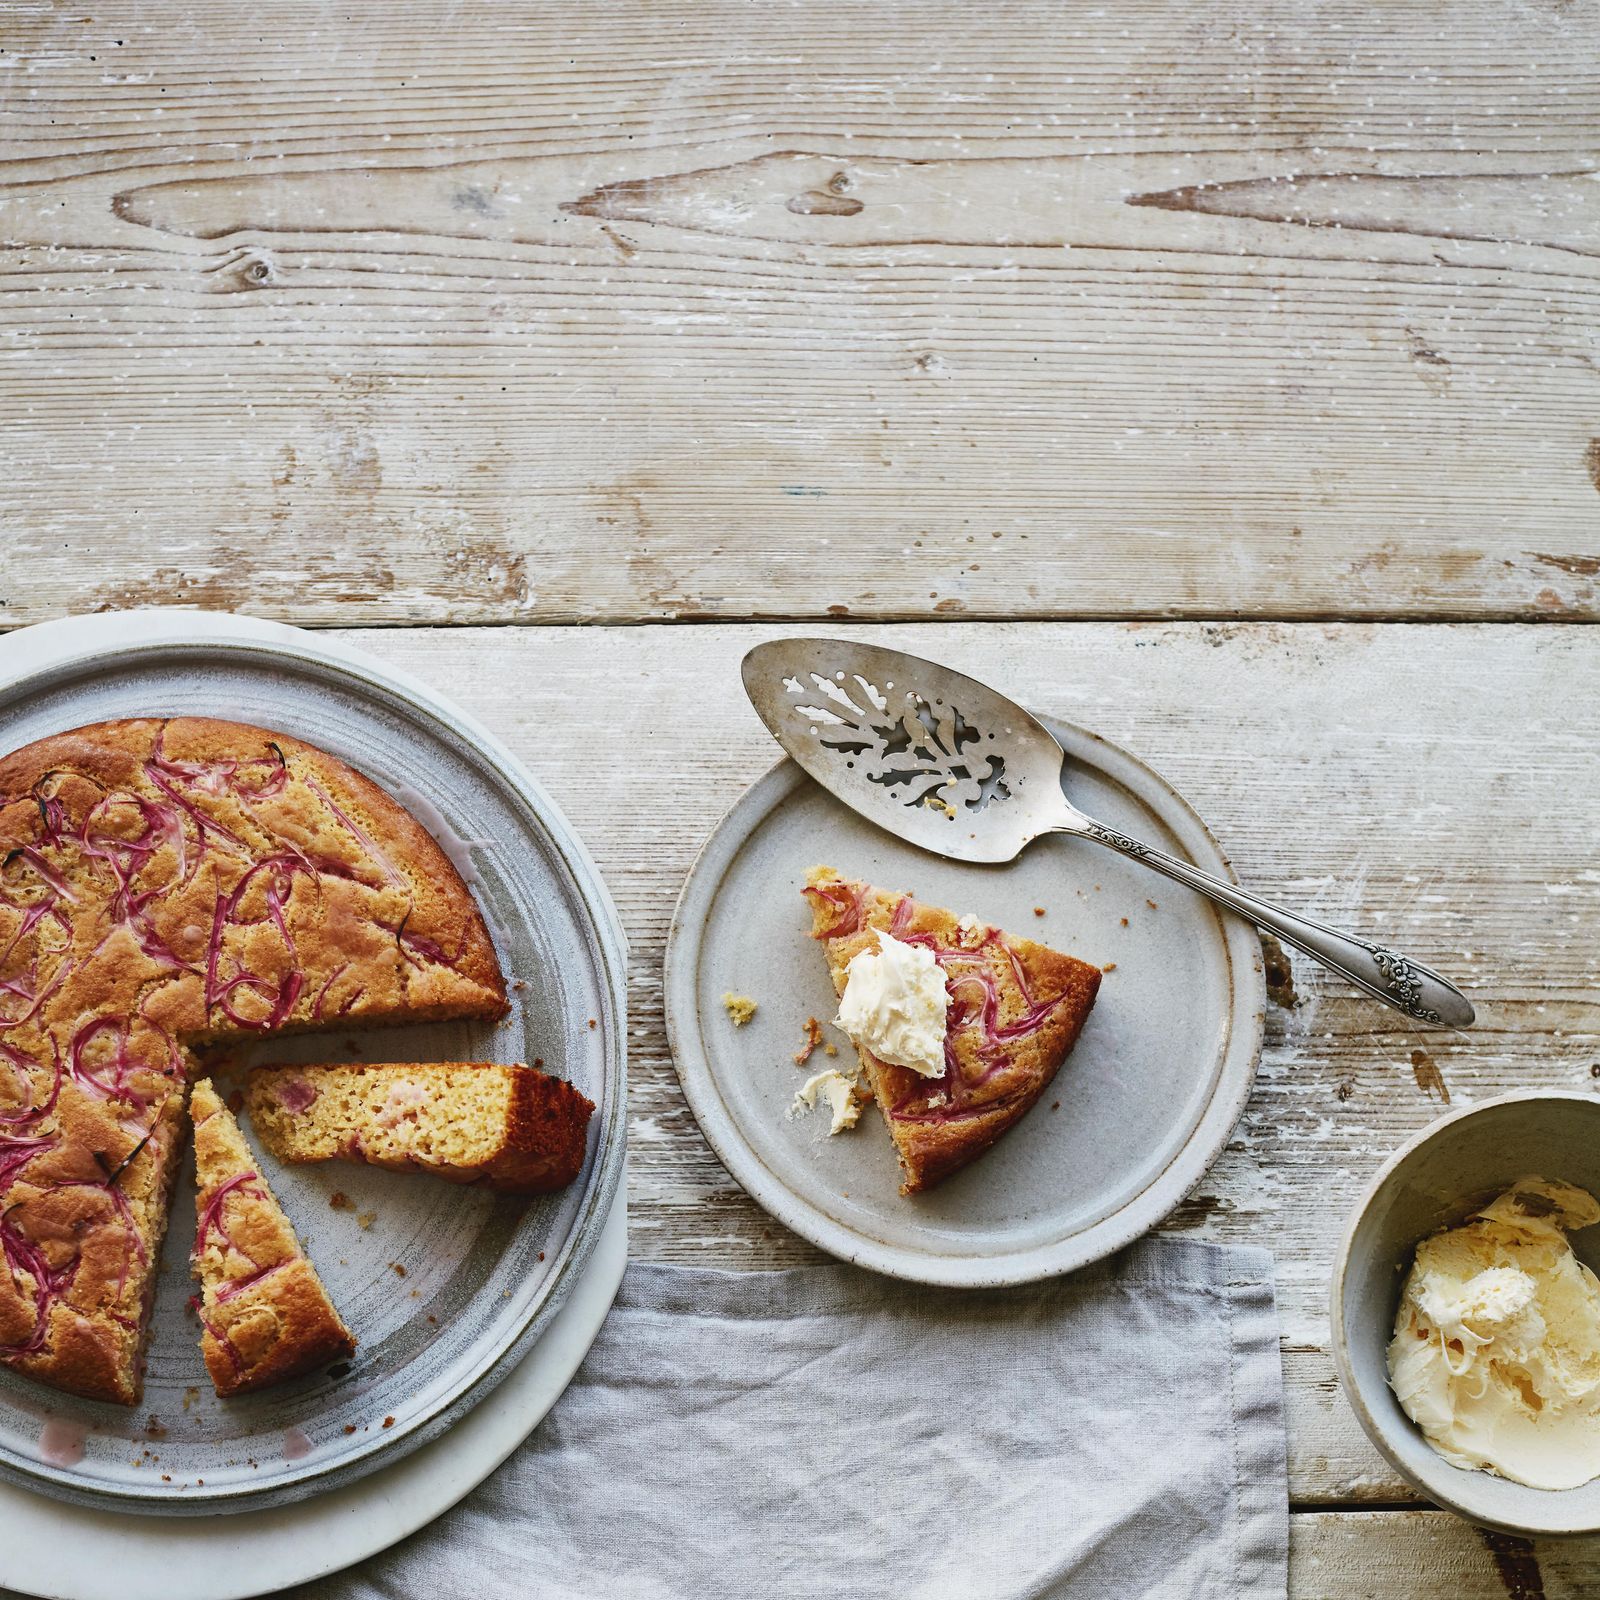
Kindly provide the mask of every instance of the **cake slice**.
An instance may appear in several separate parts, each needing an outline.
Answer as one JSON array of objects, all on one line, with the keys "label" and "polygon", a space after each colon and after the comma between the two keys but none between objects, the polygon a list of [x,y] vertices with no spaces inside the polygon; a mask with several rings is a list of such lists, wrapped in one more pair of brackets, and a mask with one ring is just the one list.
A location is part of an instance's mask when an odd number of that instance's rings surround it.
[{"label": "cake slice", "polygon": [[880,950],[880,933],[931,953],[944,979],[943,1071],[935,1078],[885,1060],[857,1040],[860,1062],[895,1146],[905,1177],[900,1191],[908,1196],[933,1188],[985,1152],[1036,1103],[1073,1047],[1098,994],[1101,969],[1044,946],[894,892],[842,878],[829,867],[812,868],[804,891],[813,913],[813,936],[823,942],[836,992],[844,999],[850,961],[861,953]]},{"label": "cake slice", "polygon": [[315,1270],[302,1251],[292,1227],[259,1172],[235,1120],[207,1078],[194,1085],[190,1107],[195,1130],[198,1226],[190,1264],[202,1288],[194,1303],[203,1327],[202,1354],[218,1395],[225,1397],[264,1387],[352,1355],[357,1343],[333,1306]]},{"label": "cake slice", "polygon": [[568,1083],[526,1066],[493,1063],[353,1064],[259,1068],[251,1072],[246,1104],[253,1123],[275,1156],[287,1162],[312,1162],[340,1158],[401,1170],[422,1170],[453,1182],[521,1194],[548,1193],[568,1185],[582,1169],[593,1103]]}]

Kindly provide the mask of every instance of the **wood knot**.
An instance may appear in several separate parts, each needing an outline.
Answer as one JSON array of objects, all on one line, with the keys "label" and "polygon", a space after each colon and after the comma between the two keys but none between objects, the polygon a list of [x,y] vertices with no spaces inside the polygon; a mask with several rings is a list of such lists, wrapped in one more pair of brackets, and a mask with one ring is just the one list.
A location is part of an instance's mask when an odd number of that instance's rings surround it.
[{"label": "wood knot", "polygon": [[843,171],[837,171],[830,179],[825,187],[807,190],[793,196],[786,202],[786,208],[794,214],[812,215],[854,216],[864,210],[864,202],[846,193],[850,185],[849,175]]}]

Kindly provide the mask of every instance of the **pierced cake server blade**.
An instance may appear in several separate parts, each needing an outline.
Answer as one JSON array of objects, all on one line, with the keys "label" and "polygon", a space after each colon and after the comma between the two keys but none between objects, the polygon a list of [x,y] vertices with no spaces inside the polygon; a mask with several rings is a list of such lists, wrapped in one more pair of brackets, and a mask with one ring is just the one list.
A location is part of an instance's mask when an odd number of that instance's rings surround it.
[{"label": "pierced cake server blade", "polygon": [[1314,922],[1094,820],[1073,807],[1062,790],[1065,753],[1046,728],[1014,702],[976,680],[924,659],[881,647],[819,638],[773,640],[751,650],[743,660],[742,679],[754,708],[788,754],[816,780],[869,821],[919,847],[956,860],[989,863],[1010,861],[1042,833],[1066,833],[1095,841],[1199,892],[1239,913],[1414,1020],[1458,1028],[1472,1024],[1475,1010],[1462,993],[1444,977],[1380,944]]}]

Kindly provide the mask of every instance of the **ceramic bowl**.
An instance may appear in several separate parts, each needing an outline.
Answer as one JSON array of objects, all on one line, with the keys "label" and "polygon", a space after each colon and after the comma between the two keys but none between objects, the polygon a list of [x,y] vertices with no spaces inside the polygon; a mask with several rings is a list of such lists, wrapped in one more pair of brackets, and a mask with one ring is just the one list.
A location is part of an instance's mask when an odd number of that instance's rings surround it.
[{"label": "ceramic bowl", "polygon": [[[1402,1284],[1419,1240],[1443,1226],[1455,1226],[1522,1177],[1537,1175],[1600,1193],[1600,1099],[1559,1091],[1524,1091],[1475,1104],[1433,1122],[1387,1161],[1355,1207],[1334,1265],[1331,1290],[1332,1348],[1346,1395],[1371,1440],[1396,1470],[1425,1497],[1475,1523],[1516,1534],[1571,1535],[1600,1532],[1600,1479],[1564,1492],[1535,1489],[1483,1472],[1454,1467],[1437,1454],[1402,1409],[1388,1384],[1386,1356]],[[1591,1268],[1600,1267],[1599,1225],[1573,1235],[1574,1252]]]}]

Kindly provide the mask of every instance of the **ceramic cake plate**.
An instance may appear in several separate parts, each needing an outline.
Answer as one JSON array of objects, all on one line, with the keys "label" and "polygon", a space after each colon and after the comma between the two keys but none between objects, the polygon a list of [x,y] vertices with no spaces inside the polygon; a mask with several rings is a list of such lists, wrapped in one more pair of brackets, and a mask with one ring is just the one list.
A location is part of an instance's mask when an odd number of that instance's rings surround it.
[{"label": "ceramic cake plate", "polygon": [[[872,826],[785,760],[743,795],[710,838],[685,885],[669,935],[665,1007],[676,1067],[697,1122],[733,1176],[777,1219],[838,1257],[898,1277],[955,1287],[1027,1282],[1078,1268],[1130,1243],[1175,1208],[1220,1153],[1244,1109],[1260,1051],[1266,1002],[1261,946],[1253,927],[1189,890],[1081,840],[1042,838],[1012,864],[971,866],[927,854]],[[928,1194],[902,1198],[898,1164],[876,1108],[865,1108],[855,1129],[829,1138],[827,1114],[788,1115],[800,1083],[827,1062],[820,1049],[803,1072],[792,1061],[810,1017],[829,1022],[838,1004],[801,892],[807,868],[817,863],[1026,936],[1108,969],[1081,1039],[1041,1101],[983,1157]],[[1203,822],[1170,785],[1144,763],[1089,731],[1043,717],[1069,755],[1064,781],[1074,802],[1104,821],[1230,880],[1231,867]],[[735,1028],[720,1001],[730,990],[758,1001],[754,1020]],[[824,1037],[854,1055],[842,1032],[825,1026]]]},{"label": "ceramic cake plate", "polygon": [[[245,1524],[214,1513],[234,1510],[249,1519],[331,1491],[351,1522],[355,1481],[438,1439],[515,1372],[514,1403],[475,1427],[482,1448],[441,1450],[440,1489],[490,1469],[554,1399],[572,1366],[545,1337],[570,1301],[563,1350],[592,1341],[621,1273],[620,1206],[610,1257],[592,1268],[623,1170],[625,1111],[625,946],[615,913],[586,851],[539,786],[493,736],[419,682],[329,637],[247,618],[162,610],[67,619],[0,638],[0,724],[7,749],[89,721],[154,714],[206,714],[278,728],[328,750],[388,788],[436,835],[470,880],[512,987],[512,1013],[500,1023],[445,1023],[263,1040],[238,1049],[216,1075],[225,1087],[250,1063],[322,1059],[542,1061],[596,1103],[584,1173],[566,1192],[528,1201],[347,1163],[263,1168],[361,1346],[352,1362],[252,1396],[219,1402],[201,1364],[186,1253],[195,1229],[191,1162],[180,1175],[158,1285],[144,1401],[134,1410],[72,1398],[0,1369],[0,1582],[53,1595],[103,1592],[62,1576],[78,1552],[30,1549],[30,1528],[130,1526],[132,1519],[42,1517],[40,1494],[98,1509],[171,1515],[245,1536]],[[251,1595],[308,1576],[240,1564],[194,1592]],[[129,1574],[103,1549],[104,1592],[130,1599]],[[291,1548],[278,1554],[321,1562],[328,1549]]]}]

